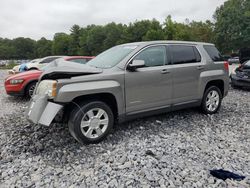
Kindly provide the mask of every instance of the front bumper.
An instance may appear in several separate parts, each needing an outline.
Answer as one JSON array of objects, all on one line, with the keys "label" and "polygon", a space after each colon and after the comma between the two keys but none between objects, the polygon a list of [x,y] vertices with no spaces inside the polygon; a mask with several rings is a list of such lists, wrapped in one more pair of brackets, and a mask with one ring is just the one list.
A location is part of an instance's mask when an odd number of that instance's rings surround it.
[{"label": "front bumper", "polygon": [[24,95],[24,94],[23,90],[19,92],[13,91],[6,91],[7,94],[11,96],[19,97],[23,97]]},{"label": "front bumper", "polygon": [[46,96],[42,96],[34,95],[31,100],[27,111],[26,114],[27,119],[31,122],[37,124],[46,125],[44,126],[49,126],[55,117],[58,113],[63,107],[63,105],[58,104],[51,102],[48,101],[48,97]]},{"label": "front bumper", "polygon": [[235,74],[233,74],[229,77],[231,77],[231,84],[235,86],[246,87],[250,88],[250,78],[246,79],[248,78],[240,78],[235,75]]},{"label": "front bumper", "polygon": [[5,82],[5,88],[6,92],[8,95],[17,96],[23,96],[25,93],[24,87],[23,83],[19,84],[13,85],[9,83]]}]

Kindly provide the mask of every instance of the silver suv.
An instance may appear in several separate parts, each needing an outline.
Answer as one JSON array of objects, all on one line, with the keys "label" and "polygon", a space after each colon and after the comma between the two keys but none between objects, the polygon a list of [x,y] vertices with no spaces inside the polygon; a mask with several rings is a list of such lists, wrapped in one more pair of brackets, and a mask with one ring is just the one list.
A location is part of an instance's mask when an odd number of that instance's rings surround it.
[{"label": "silver suv", "polygon": [[104,139],[110,132],[116,122],[123,122],[128,120],[190,107],[200,107],[205,114],[214,114],[219,110],[223,97],[227,96],[229,84],[228,64],[224,62],[219,52],[213,44],[192,42],[164,41],[146,42],[132,43],[116,46],[102,53],[95,58],[84,65],[67,62],[57,62],[56,67],[48,69],[44,72],[39,81],[27,112],[27,118],[34,123],[49,126],[53,120],[58,119],[60,115],[68,124],[70,132],[75,139],[83,143],[97,143]]}]

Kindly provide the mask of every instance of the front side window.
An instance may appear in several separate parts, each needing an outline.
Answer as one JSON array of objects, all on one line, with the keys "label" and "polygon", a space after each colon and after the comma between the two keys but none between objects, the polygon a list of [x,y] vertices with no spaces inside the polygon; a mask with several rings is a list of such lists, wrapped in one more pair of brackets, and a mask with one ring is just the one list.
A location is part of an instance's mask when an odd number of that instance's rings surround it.
[{"label": "front side window", "polygon": [[174,45],[170,46],[170,47],[172,54],[173,65],[174,64],[181,64],[192,63],[199,62],[201,61],[201,57],[198,51],[195,47],[191,46],[177,45]]},{"label": "front side window", "polygon": [[161,66],[165,65],[167,59],[166,54],[166,47],[164,46],[153,46],[155,47],[150,47],[144,50],[137,55],[134,59],[135,60],[144,60],[145,64],[146,67]]}]

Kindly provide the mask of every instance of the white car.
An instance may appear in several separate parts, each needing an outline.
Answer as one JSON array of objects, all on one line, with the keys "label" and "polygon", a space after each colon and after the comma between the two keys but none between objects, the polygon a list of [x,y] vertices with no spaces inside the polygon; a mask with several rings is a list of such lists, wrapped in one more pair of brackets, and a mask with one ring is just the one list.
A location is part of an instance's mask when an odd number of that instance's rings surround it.
[{"label": "white car", "polygon": [[[21,65],[17,65],[13,67],[13,69],[8,71],[9,74],[16,74],[20,72],[19,70]],[[41,59],[35,59],[29,62],[30,63],[35,63],[39,61]]]},{"label": "white car", "polygon": [[47,56],[49,57],[45,57],[41,59],[40,60],[35,62],[36,63],[27,63],[26,66],[28,70],[38,70],[45,66],[49,63],[59,58],[63,57],[65,56]]},{"label": "white car", "polygon": [[[56,59],[63,57],[64,56],[47,56],[49,57],[45,57],[40,59],[35,59],[28,63],[26,63],[27,70],[38,70],[45,66],[49,63],[55,60]],[[20,69],[20,65],[16,65],[18,66],[13,67],[13,69],[8,71],[10,75],[11,74],[15,74],[20,72],[19,69]]]}]

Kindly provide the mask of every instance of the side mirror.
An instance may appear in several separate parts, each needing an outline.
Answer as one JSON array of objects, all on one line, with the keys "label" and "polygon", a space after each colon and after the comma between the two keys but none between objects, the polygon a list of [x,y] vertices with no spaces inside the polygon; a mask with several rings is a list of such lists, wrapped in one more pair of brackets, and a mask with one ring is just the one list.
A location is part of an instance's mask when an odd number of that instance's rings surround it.
[{"label": "side mirror", "polygon": [[143,60],[134,60],[130,63],[129,63],[127,68],[129,68],[127,69],[133,71],[136,70],[137,68],[141,68],[145,66],[145,61]]}]

